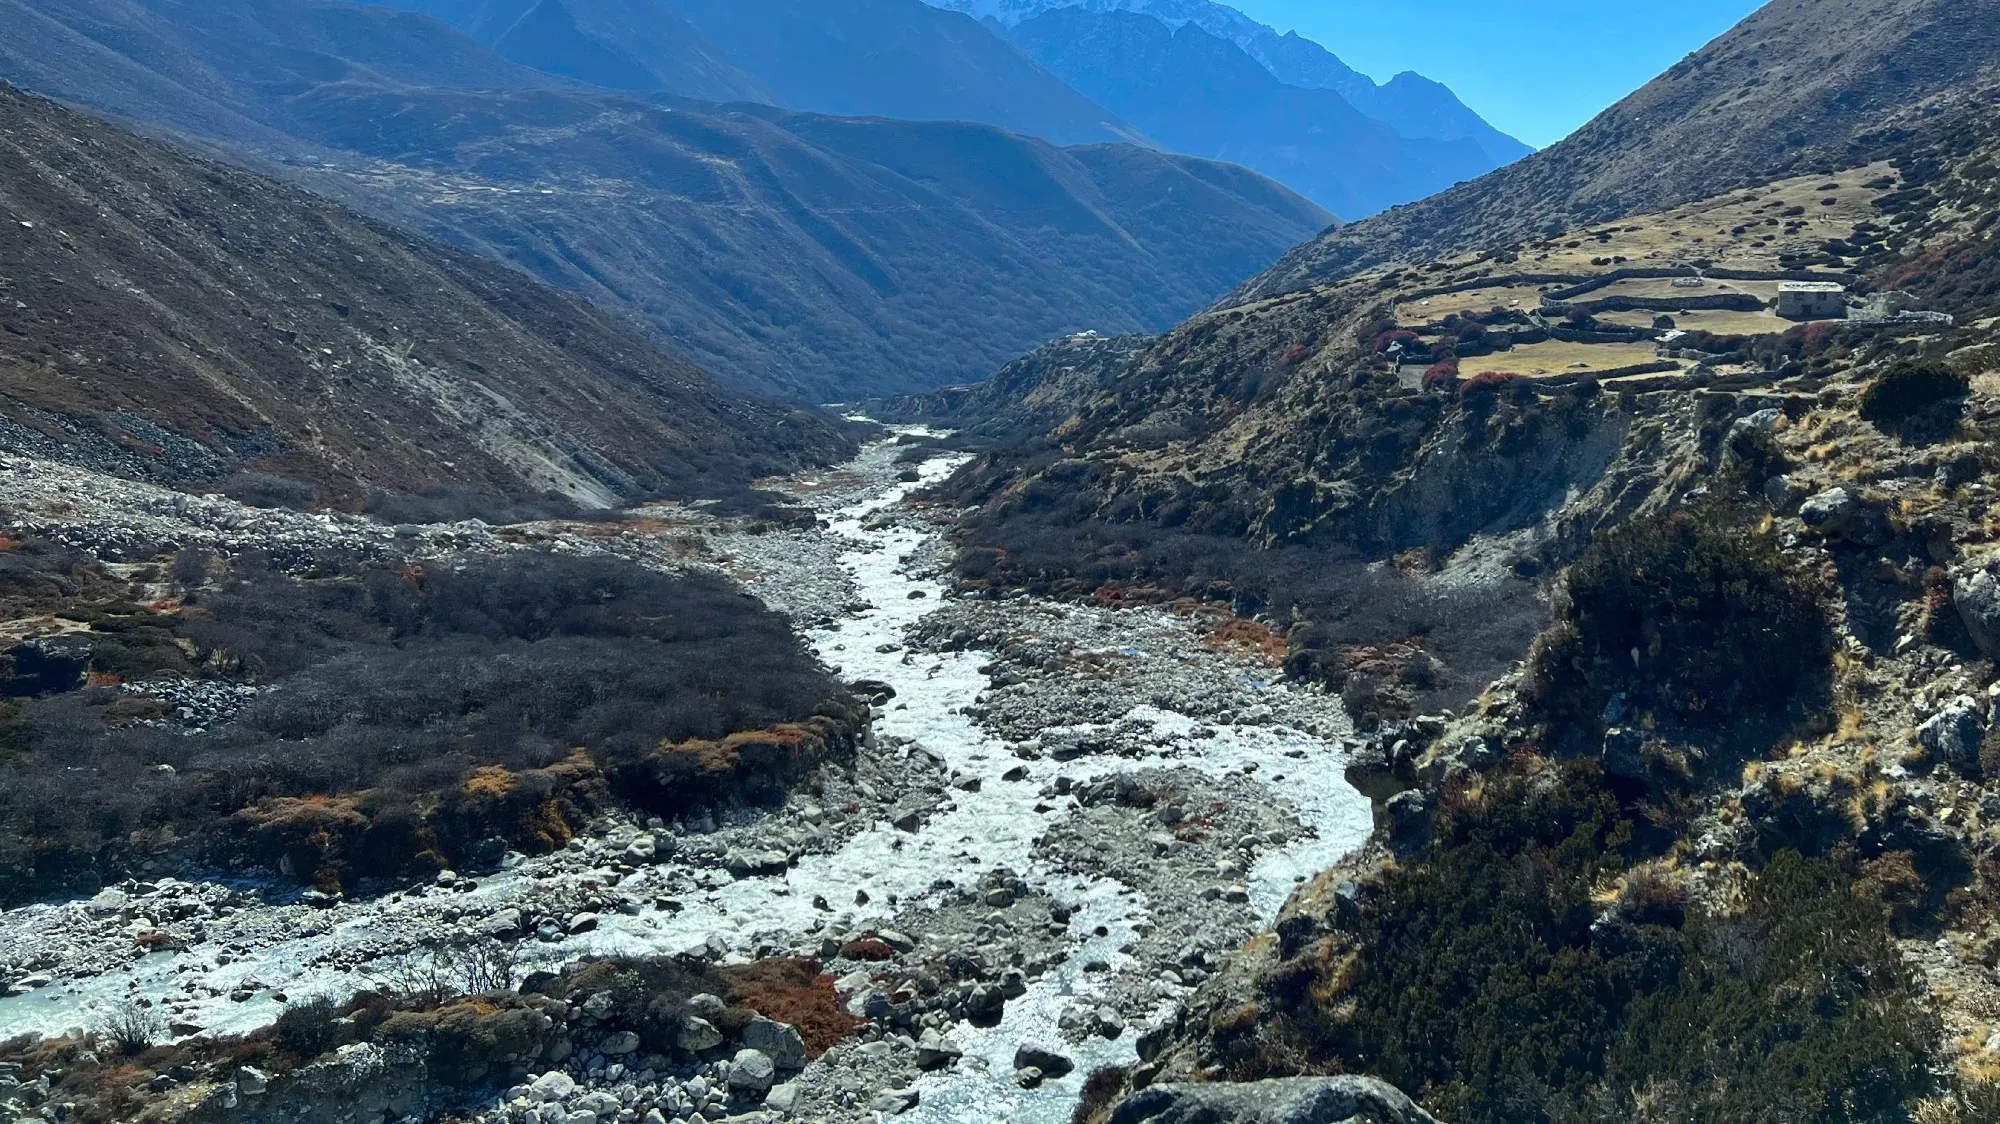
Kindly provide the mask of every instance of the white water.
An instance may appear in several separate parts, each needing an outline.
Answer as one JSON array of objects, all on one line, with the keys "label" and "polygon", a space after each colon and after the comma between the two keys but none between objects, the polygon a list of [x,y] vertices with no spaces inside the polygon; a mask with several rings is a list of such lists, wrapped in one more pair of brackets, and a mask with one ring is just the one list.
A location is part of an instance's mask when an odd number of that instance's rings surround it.
[{"label": "white water", "polygon": [[[1125,759],[1038,763],[1032,780],[1009,782],[1001,777],[1019,761],[963,713],[989,685],[978,669],[993,655],[971,651],[922,656],[906,665],[901,648],[904,630],[940,605],[947,591],[938,581],[912,576],[898,559],[919,553],[934,531],[907,526],[864,531],[863,521],[951,471],[957,462],[939,459],[922,466],[920,482],[897,485],[834,514],[831,526],[838,537],[864,544],[839,557],[872,609],[809,637],[821,656],[847,680],[876,679],[896,688],[896,704],[877,724],[877,733],[913,739],[956,772],[983,781],[977,792],[953,792],[954,809],[935,814],[914,834],[877,823],[833,853],[806,855],[783,877],[746,878],[685,901],[681,913],[604,914],[599,931],[533,951],[540,961],[592,954],[664,954],[697,948],[716,935],[740,951],[759,933],[808,932],[825,916],[810,905],[815,894],[843,903],[866,889],[870,904],[845,911],[855,924],[887,921],[895,907],[922,898],[939,878],[970,886],[997,865],[1011,868],[1036,887],[1074,906],[1072,955],[1007,1006],[1002,1023],[988,1030],[961,1026],[952,1033],[967,1054],[957,1069],[920,1080],[921,1104],[902,1118],[917,1122],[1059,1124],[1069,1118],[1081,1080],[1097,1066],[1129,1063],[1137,1033],[1065,1047],[1056,1025],[1064,1010],[1101,994],[1113,976],[1140,968],[1117,949],[1135,940],[1134,924],[1151,918],[1143,895],[1112,880],[1087,881],[1040,866],[1032,857],[1033,842],[1069,810],[1036,811],[1042,788],[1061,774],[1079,780],[1148,762]],[[250,977],[293,995],[344,995],[372,983],[367,974],[302,968],[323,951],[392,930],[398,906],[356,907],[329,933],[285,941],[216,968],[214,946],[149,957],[137,967],[0,1001],[0,1038],[24,1032],[53,1033],[91,1023],[101,1009],[131,993],[158,998],[181,993],[179,966],[199,964],[201,982],[224,991],[186,1015],[214,1032],[240,1032],[270,1022],[280,1008],[264,996],[242,1004],[229,1002],[226,991]],[[1173,751],[1154,760],[1219,776],[1255,765],[1264,776],[1286,773],[1282,797],[1317,835],[1265,855],[1250,874],[1250,900],[1261,919],[1271,920],[1298,882],[1361,845],[1371,828],[1368,802],[1343,781],[1339,744],[1284,727],[1219,725],[1197,752]],[[1013,1082],[1013,1050],[1024,1041],[1058,1046],[1078,1063],[1075,1075],[1026,1092]],[[504,903],[539,867],[534,860],[460,898],[467,905]],[[1131,716],[1152,719],[1163,736],[1187,732],[1198,723],[1186,716],[1142,706]],[[0,926],[23,923],[38,906],[0,916]],[[1113,972],[1085,975],[1084,963],[1108,961]],[[1101,924],[1108,936],[1088,937]]]}]

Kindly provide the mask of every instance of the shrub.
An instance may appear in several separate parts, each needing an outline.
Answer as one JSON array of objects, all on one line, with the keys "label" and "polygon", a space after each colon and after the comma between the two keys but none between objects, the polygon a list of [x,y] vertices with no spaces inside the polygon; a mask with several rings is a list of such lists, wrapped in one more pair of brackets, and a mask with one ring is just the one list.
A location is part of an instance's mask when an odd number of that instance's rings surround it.
[{"label": "shrub", "polygon": [[1858,410],[1861,417],[1877,424],[1894,423],[1906,420],[1937,403],[1966,396],[1969,392],[1969,380],[1963,374],[1938,366],[1915,363],[1906,363],[1895,366],[1873,378],[1860,395]]},{"label": "shrub", "polygon": [[1509,372],[1483,371],[1458,385],[1458,390],[1461,400],[1480,399],[1489,399],[1500,391],[1522,381],[1520,376]]},{"label": "shrub", "polygon": [[135,1000],[128,999],[112,1008],[102,1019],[96,1029],[97,1037],[111,1044],[120,1054],[131,1055],[138,1054],[166,1035],[168,1030],[165,1018],[156,1008],[141,1005]]},{"label": "shrub", "polygon": [[1381,332],[1375,338],[1372,345],[1373,352],[1377,354],[1385,352],[1396,343],[1402,343],[1407,349],[1421,338],[1417,332],[1406,329],[1394,329]]},{"label": "shrub", "polygon": [[1446,360],[1429,367],[1422,378],[1422,385],[1425,390],[1449,390],[1458,385],[1459,366],[1456,360]]},{"label": "shrub", "polygon": [[[1572,762],[1552,776],[1490,778],[1482,791],[1460,788],[1442,799],[1429,854],[1387,871],[1364,899],[1353,932],[1355,955],[1328,963],[1304,954],[1267,981],[1304,1056],[1380,1075],[1424,1101],[1440,1118],[1482,1124],[1633,1117],[1632,1101],[1677,1085],[1672,1119],[1703,1124],[1759,1120],[1865,1121],[1898,1119],[1897,1108],[1931,1089],[1925,1062],[1939,1032],[1876,904],[1831,863],[1782,852],[1750,881],[1739,912],[1650,908],[1630,913],[1600,912],[1592,891],[1640,858],[1645,827],[1624,810],[1594,765]],[[1235,1078],[1267,1075],[1251,1039],[1236,1054]]]},{"label": "shrub", "polygon": [[[559,798],[552,786],[527,803],[459,799],[460,782],[479,766],[495,766],[548,782],[579,747],[589,756],[573,782],[590,780],[589,764],[641,758],[664,744],[806,722],[844,691],[779,617],[720,578],[663,574],[619,559],[567,557],[523,551],[453,569],[422,570],[340,560],[325,578],[302,579],[239,561],[232,577],[195,593],[198,615],[145,617],[144,629],[92,637],[101,650],[137,658],[157,649],[178,661],[177,671],[270,686],[228,720],[189,737],[179,727],[132,723],[129,693],[93,688],[26,702],[0,718],[0,899],[41,892],[117,866],[128,841],[171,837],[207,846],[216,860],[289,861],[299,878],[338,890],[347,876],[417,872],[497,834],[525,846],[526,810]],[[545,814],[534,821],[537,834],[561,830]],[[479,822],[481,806],[502,818]]]},{"label": "shrub", "polygon": [[1832,637],[1822,608],[1823,592],[1817,578],[1790,562],[1769,532],[1751,527],[1745,515],[1716,501],[1622,524],[1595,540],[1568,571],[1555,625],[1536,643],[1532,688],[1553,719],[1589,722],[1619,693],[1632,713],[1650,711],[1687,723],[1719,723],[1747,710],[1783,708],[1809,681],[1825,679]]},{"label": "shrub", "polygon": [[273,1025],[272,1034],[275,1045],[293,1055],[302,1062],[311,1060],[331,1050],[341,1043],[340,1007],[326,996],[316,996],[292,1004],[281,1013]]}]

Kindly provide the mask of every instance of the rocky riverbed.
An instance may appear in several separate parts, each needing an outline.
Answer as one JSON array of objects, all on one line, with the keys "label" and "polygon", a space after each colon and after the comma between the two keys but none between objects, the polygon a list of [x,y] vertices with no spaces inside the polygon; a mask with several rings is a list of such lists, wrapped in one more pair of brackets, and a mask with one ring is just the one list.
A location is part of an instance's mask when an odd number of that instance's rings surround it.
[{"label": "rocky riverbed", "polygon": [[[751,525],[675,508],[618,530],[566,527],[375,530],[357,521],[320,524],[370,547],[607,549],[660,565],[722,568],[799,622],[824,660],[876,702],[873,736],[852,768],[827,768],[782,808],[690,823],[609,819],[555,855],[506,857],[496,870],[342,900],[270,886],[162,877],[112,888],[87,901],[29,906],[0,916],[0,1037],[92,1027],[138,998],[163,1013],[175,1036],[251,1030],[308,997],[342,998],[421,964],[429,949],[474,935],[509,947],[520,969],[555,970],[590,956],[692,954],[723,964],[788,955],[822,960],[861,1029],[799,1070],[791,1057],[773,1074],[736,1075],[727,1060],[676,1073],[601,1044],[546,1061],[483,1113],[487,1119],[569,1124],[758,1114],[814,1120],[1063,1121],[1093,1068],[1134,1061],[1136,1040],[1276,912],[1297,882],[1363,843],[1371,825],[1368,802],[1341,778],[1349,731],[1336,699],[1286,686],[1253,631],[1199,612],[954,597],[948,580],[942,518],[913,497],[957,464],[941,455],[912,468],[886,440],[850,464],[780,485],[819,522]],[[139,526],[147,540],[198,530],[203,542],[270,530],[311,548],[307,517],[242,516],[219,501],[178,502],[146,493]],[[117,511],[42,508],[39,523],[83,539],[117,532]]]}]

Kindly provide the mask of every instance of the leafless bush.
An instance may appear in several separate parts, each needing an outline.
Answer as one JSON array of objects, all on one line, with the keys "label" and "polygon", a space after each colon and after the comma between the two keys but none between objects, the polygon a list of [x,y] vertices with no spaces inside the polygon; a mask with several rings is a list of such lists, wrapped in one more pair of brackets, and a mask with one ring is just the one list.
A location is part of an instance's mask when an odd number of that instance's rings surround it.
[{"label": "leafless bush", "polygon": [[168,1029],[165,1018],[153,1007],[141,1004],[140,1000],[128,999],[114,1007],[101,1017],[95,1029],[96,1036],[112,1045],[122,1054],[137,1054],[167,1035]]}]

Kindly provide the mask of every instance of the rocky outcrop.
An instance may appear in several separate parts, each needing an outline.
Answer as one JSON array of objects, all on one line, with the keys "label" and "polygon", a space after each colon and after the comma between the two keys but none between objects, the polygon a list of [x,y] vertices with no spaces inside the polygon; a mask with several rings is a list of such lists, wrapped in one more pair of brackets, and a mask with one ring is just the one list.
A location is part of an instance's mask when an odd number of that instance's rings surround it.
[{"label": "rocky outcrop", "polygon": [[1112,1111],[1108,1124],[1362,1124],[1437,1124],[1435,1119],[1394,1086],[1375,1078],[1352,1076],[1316,1078],[1290,1078],[1238,1084],[1192,1085],[1174,1084],[1154,1086],[1127,1098]]}]

